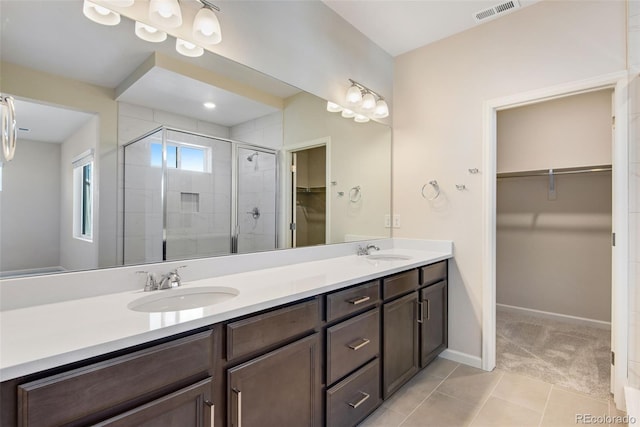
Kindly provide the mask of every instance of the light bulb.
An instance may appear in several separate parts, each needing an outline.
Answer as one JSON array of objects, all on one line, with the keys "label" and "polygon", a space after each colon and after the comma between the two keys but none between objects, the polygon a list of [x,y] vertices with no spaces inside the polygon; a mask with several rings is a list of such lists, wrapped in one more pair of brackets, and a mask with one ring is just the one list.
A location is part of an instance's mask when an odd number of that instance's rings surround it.
[{"label": "light bulb", "polygon": [[345,118],[351,118],[355,117],[356,113],[349,109],[347,109],[346,108],[342,110],[341,116]]},{"label": "light bulb", "polygon": [[176,41],[176,50],[181,54],[185,56],[192,57],[198,57],[204,55],[204,50],[203,48],[192,43],[178,38]]},{"label": "light bulb", "polygon": [[85,0],[83,4],[83,14],[89,19],[99,24],[113,26],[119,24],[121,18],[119,14],[89,1]]},{"label": "light bulb", "polygon": [[180,7],[177,0],[150,0],[149,5],[149,18],[152,22],[168,28],[174,28],[179,27],[182,23],[182,16]]},{"label": "light bulb", "polygon": [[346,97],[346,103],[351,106],[355,106],[359,104],[362,100],[362,95],[361,91],[357,86],[353,85],[347,90]]},{"label": "light bulb", "polygon": [[389,111],[388,106],[384,100],[382,99],[381,99],[377,101],[373,116],[376,118],[384,118],[389,116]]},{"label": "light bulb", "polygon": [[344,109],[339,105],[330,101],[328,101],[327,104],[327,111],[332,112],[340,112]]},{"label": "light bulb", "polygon": [[168,37],[166,33],[146,24],[136,21],[135,26],[135,34],[143,40],[150,42],[160,42],[164,41]]},{"label": "light bulb", "polygon": [[221,42],[221,28],[217,16],[213,10],[207,7],[203,7],[197,13],[193,23],[193,36],[196,41],[205,44],[216,44]]},{"label": "light bulb", "polygon": [[361,110],[369,112],[374,110],[376,106],[376,100],[374,96],[374,95],[369,92],[368,92],[363,96],[362,101]]},{"label": "light bulb", "polygon": [[361,114],[356,114],[354,118],[354,121],[360,123],[365,123],[370,121],[370,118]]}]

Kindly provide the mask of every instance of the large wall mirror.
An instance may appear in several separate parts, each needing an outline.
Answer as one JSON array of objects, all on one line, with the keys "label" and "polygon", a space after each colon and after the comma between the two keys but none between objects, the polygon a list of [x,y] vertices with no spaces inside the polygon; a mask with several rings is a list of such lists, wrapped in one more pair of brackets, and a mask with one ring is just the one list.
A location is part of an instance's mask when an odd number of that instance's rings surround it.
[{"label": "large wall mirror", "polygon": [[0,93],[15,97],[19,141],[14,159],[0,166],[0,276],[11,277],[41,274],[325,244],[391,236],[384,217],[390,213],[391,128],[377,122],[357,123],[325,110],[327,101],[208,51],[198,59],[182,56],[174,49],[175,39],[159,43],[148,43],[134,36],[134,23],[124,17],[118,26],[100,26],[83,16],[81,1],[0,1],[1,32],[0,37]]}]

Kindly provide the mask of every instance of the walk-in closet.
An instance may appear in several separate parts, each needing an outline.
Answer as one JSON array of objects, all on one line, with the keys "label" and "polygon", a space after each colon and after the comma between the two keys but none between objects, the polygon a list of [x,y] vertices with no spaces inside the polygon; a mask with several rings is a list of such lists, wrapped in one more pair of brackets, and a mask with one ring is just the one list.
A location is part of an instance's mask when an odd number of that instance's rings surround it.
[{"label": "walk-in closet", "polygon": [[611,334],[612,220],[612,91],[607,89],[574,95],[509,109],[498,112],[496,256],[496,316],[497,368],[530,376],[600,398],[608,398],[610,383]]}]

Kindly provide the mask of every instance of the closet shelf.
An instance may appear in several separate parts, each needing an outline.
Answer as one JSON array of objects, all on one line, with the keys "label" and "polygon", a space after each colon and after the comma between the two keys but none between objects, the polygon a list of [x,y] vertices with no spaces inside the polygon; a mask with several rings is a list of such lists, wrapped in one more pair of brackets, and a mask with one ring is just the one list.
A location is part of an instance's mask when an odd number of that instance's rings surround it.
[{"label": "closet shelf", "polygon": [[296,187],[296,192],[301,193],[325,193],[326,191],[326,187],[322,186],[323,187]]},{"label": "closet shelf", "polygon": [[606,172],[612,171],[612,165],[595,165],[597,166],[565,168],[551,169],[546,169],[526,171],[516,172],[498,173],[496,178],[500,179],[520,177],[549,176],[552,175],[561,175],[585,173]]}]

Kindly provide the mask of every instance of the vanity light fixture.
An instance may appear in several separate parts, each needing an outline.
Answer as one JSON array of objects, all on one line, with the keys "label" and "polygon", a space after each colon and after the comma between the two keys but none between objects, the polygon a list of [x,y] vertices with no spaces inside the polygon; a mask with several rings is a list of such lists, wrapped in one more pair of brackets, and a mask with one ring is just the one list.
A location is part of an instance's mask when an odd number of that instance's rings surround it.
[{"label": "vanity light fixture", "polygon": [[155,43],[162,42],[167,39],[167,33],[149,25],[136,21],[135,24],[135,34],[141,39],[146,41]]},{"label": "vanity light fixture", "polygon": [[337,104],[330,101],[328,101],[327,104],[327,111],[332,112],[341,112],[343,109],[343,107]]},{"label": "vanity light fixture", "polygon": [[366,123],[370,121],[370,118],[364,115],[360,114],[356,114],[354,118],[354,121],[358,123]]},{"label": "vanity light fixture", "polygon": [[161,27],[172,28],[176,28],[182,25],[182,15],[180,7],[177,0],[150,0],[149,5],[149,19],[154,23]]},{"label": "vanity light fixture", "polygon": [[361,107],[362,111],[369,112],[370,112],[374,111],[376,104],[376,99],[372,93],[370,92],[366,92],[362,98],[362,102]]},{"label": "vanity light fixture", "polygon": [[178,38],[176,40],[176,48],[177,52],[185,56],[192,57],[198,57],[204,55],[204,49],[200,46],[194,44],[188,41]]},{"label": "vanity light fixture", "polygon": [[352,84],[347,91],[345,97],[346,104],[350,106],[357,106],[361,103],[363,98],[361,89],[356,84],[353,80],[349,80],[353,83]]},{"label": "vanity light fixture", "polygon": [[205,108],[210,109],[214,109],[216,106],[216,104],[212,102],[206,102],[203,104]]},{"label": "vanity light fixture", "polygon": [[381,98],[377,101],[374,112],[373,114],[374,118],[383,118],[388,117],[389,113],[388,104],[384,101],[385,100]]},{"label": "vanity light fixture", "polygon": [[342,110],[341,115],[342,117],[347,118],[354,118],[356,115],[357,114],[353,111],[349,109],[346,108]]},{"label": "vanity light fixture", "polygon": [[217,16],[214,10],[219,12],[220,9],[206,0],[199,0],[204,5],[197,13],[194,20],[192,33],[195,40],[204,44],[217,44],[221,42],[222,37],[220,24]]},{"label": "vanity light fixture", "polygon": [[89,19],[95,22],[103,25],[114,26],[120,23],[121,18],[119,14],[108,9],[104,7],[87,0],[84,0],[83,5],[83,14]]}]

